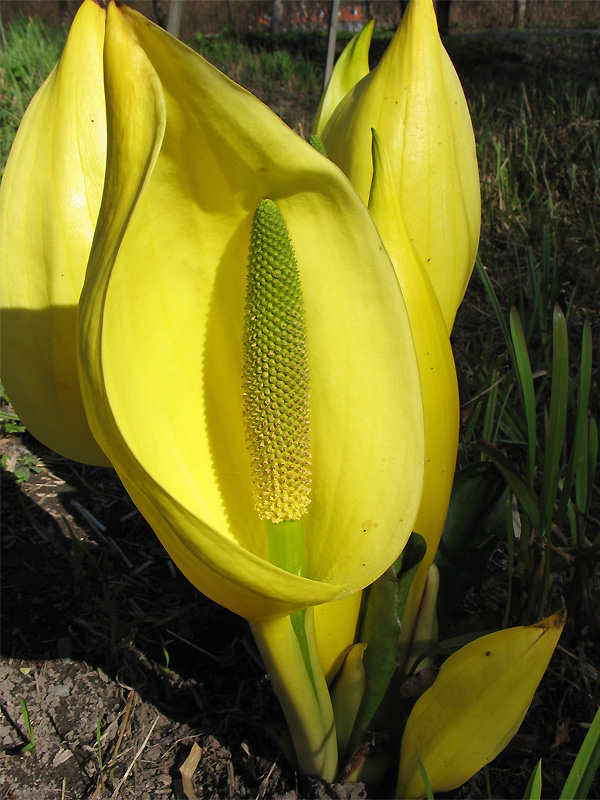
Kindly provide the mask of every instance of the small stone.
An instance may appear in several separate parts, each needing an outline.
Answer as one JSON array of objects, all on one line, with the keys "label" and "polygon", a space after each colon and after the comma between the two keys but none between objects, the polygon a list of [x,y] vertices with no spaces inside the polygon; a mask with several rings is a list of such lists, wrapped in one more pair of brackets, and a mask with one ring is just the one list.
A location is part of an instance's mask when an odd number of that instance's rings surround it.
[{"label": "small stone", "polygon": [[58,639],[57,644],[58,657],[63,664],[67,664],[71,662],[72,647],[70,637],[62,637]]}]

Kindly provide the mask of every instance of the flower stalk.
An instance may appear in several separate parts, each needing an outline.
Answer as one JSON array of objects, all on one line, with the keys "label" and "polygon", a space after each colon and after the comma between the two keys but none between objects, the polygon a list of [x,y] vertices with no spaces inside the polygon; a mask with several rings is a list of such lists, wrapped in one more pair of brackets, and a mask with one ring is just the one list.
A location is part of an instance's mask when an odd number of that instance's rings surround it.
[{"label": "flower stalk", "polygon": [[303,774],[316,776],[330,782],[336,778],[338,758],[335,725],[330,696],[318,655],[317,645],[314,633],[313,609],[309,608],[289,616],[258,621],[250,621],[250,627],[284,713],[293,742],[299,771]]}]

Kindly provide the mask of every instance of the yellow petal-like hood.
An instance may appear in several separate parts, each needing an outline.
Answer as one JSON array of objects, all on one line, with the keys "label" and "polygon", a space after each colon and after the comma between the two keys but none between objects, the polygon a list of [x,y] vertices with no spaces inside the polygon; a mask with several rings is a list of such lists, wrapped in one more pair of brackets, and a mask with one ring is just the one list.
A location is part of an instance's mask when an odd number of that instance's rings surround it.
[{"label": "yellow petal-like hood", "polygon": [[402,740],[399,777],[396,794],[400,798],[421,798],[426,794],[418,762],[417,752],[423,763],[433,792],[449,792],[461,785],[498,754],[516,733],[525,715],[558,641],[565,622],[565,614],[556,614],[532,626],[502,630],[477,639],[450,656],[443,665],[432,687],[421,696],[410,714]]},{"label": "yellow petal-like hood", "polygon": [[[420,499],[423,470],[423,423],[418,368],[403,299],[392,267],[366,210],[339,170],[297,137],[268,109],[186,47],[130,9],[108,5],[105,58],[108,133],[107,182],[80,307],[80,354],[83,392],[90,423],[130,494],[182,571],[209,597],[251,620],[281,614],[357,591],[372,582],[397,556],[410,534]],[[263,526],[253,508],[242,416],[242,329],[247,256],[252,216],[260,199],[274,199],[283,214],[297,258],[305,306],[311,379],[312,499],[304,524],[306,579],[282,571],[265,561]]]},{"label": "yellow petal-like hood", "polygon": [[407,308],[420,370],[425,423],[426,465],[422,501],[414,527],[426,540],[427,550],[413,582],[403,617],[400,652],[402,656],[410,643],[412,628],[429,568],[435,556],[444,526],[452,489],[457,451],[459,426],[459,395],[453,353],[441,310],[425,268],[410,239],[398,199],[393,190],[394,176],[390,161],[378,133],[373,130],[373,176],[369,202],[369,209],[396,270]]},{"label": "yellow petal-like hood", "polygon": [[359,82],[336,108],[322,134],[328,157],[341,167],[366,203],[369,195],[372,174],[371,151],[371,128],[376,129],[388,153],[393,170],[395,188],[412,241],[430,277],[449,333],[472,271],[478,243],[480,224],[480,199],[478,171],[473,131],[465,98],[454,68],[440,40],[432,0],[411,0],[400,27],[378,66]]},{"label": "yellow petal-like hood", "polygon": [[313,134],[320,136],[326,124],[337,106],[348,92],[369,72],[368,54],[375,21],[371,20],[360,32],[355,35],[344,49],[335,65],[330,78],[319,103],[313,126]]},{"label": "yellow petal-like hood", "polygon": [[106,13],[91,0],[85,0],[75,19],[61,59],[30,104],[18,132],[7,163],[0,192],[0,269],[2,285],[2,380],[10,400],[29,431],[49,447],[70,458],[93,464],[109,465],[106,458],[94,440],[87,424],[77,376],[76,333],[77,307],[102,194],[106,153],[106,128],[102,57]]}]

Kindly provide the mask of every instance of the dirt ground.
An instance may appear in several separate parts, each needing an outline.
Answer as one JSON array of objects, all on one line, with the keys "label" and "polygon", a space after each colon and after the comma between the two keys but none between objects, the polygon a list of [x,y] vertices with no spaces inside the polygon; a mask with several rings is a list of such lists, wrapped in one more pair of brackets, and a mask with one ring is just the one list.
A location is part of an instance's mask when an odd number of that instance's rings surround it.
[{"label": "dirt ground", "polygon": [[[137,800],[208,798],[357,798],[378,796],[361,784],[327,785],[298,777],[283,756],[287,746],[281,715],[245,622],[207,600],[179,574],[111,471],[81,466],[51,453],[24,432],[2,436],[2,637],[0,651],[0,799],[9,800],[73,800],[80,798],[119,798]],[[575,625],[566,631],[520,733],[489,770],[494,796],[521,797],[534,765],[543,755],[544,797],[557,797],[594,713],[589,698],[598,679],[598,665],[585,631]],[[505,578],[497,562],[462,608],[475,618]],[[486,776],[479,772],[455,797],[487,797]],[[22,751],[30,739],[21,701],[27,710],[35,740],[35,751]],[[589,797],[600,797],[598,778]],[[527,42],[528,58],[536,58]],[[163,423],[170,425],[167,409]]]}]

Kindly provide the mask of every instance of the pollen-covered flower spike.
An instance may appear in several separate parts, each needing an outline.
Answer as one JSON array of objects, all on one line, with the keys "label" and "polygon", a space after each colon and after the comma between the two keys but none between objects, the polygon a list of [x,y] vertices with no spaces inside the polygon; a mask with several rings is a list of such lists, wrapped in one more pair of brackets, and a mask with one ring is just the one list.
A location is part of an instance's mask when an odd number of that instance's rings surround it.
[{"label": "pollen-covered flower spike", "polygon": [[274,202],[267,199],[260,202],[254,215],[249,252],[243,343],[244,412],[248,447],[251,457],[253,498],[258,515],[275,523],[302,519],[310,501],[311,473],[309,373],[307,334],[301,284],[294,252],[283,216]]}]

